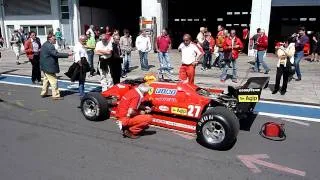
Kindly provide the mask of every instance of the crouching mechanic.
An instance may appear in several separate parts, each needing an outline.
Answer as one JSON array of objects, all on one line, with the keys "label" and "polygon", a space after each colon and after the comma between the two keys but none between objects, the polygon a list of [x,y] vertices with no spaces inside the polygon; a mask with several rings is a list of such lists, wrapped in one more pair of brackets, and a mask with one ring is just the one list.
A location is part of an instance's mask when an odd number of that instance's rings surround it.
[{"label": "crouching mechanic", "polygon": [[149,91],[150,87],[149,85],[145,84],[141,84],[137,87],[132,89],[125,94],[120,101],[118,106],[117,117],[119,121],[117,122],[120,128],[123,132],[123,137],[128,137],[134,139],[138,138],[143,130],[147,129],[152,120],[152,116],[146,114],[151,112],[151,108],[146,106],[144,109],[141,109],[140,106],[142,100],[145,94]]}]

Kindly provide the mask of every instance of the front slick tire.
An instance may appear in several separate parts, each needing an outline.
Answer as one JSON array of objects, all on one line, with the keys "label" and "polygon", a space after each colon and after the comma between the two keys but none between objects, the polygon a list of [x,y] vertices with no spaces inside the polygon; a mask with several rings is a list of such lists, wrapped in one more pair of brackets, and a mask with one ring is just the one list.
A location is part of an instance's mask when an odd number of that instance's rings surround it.
[{"label": "front slick tire", "polygon": [[95,92],[90,92],[92,93],[88,93],[82,98],[81,103],[81,110],[86,119],[92,121],[102,121],[108,119],[110,115],[108,107],[108,103],[106,99],[99,93]]},{"label": "front slick tire", "polygon": [[238,134],[240,127],[238,119],[235,114],[224,107],[215,107],[208,110],[204,113],[199,121],[196,126],[197,140],[200,144],[208,148],[216,150],[227,150],[231,149],[236,141],[236,138]]}]

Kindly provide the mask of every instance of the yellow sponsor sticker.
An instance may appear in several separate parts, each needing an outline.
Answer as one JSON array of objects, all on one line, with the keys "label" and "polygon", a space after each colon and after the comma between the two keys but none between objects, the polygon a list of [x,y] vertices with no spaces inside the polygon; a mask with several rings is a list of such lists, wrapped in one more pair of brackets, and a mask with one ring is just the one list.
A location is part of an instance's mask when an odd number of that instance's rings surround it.
[{"label": "yellow sponsor sticker", "polygon": [[186,108],[172,107],[171,108],[171,113],[179,115],[187,115],[187,109]]},{"label": "yellow sponsor sticker", "polygon": [[149,95],[152,95],[154,91],[154,89],[155,88],[151,87],[148,92]]},{"label": "yellow sponsor sticker", "polygon": [[258,102],[259,98],[258,95],[239,95],[238,97],[238,101],[241,102]]}]

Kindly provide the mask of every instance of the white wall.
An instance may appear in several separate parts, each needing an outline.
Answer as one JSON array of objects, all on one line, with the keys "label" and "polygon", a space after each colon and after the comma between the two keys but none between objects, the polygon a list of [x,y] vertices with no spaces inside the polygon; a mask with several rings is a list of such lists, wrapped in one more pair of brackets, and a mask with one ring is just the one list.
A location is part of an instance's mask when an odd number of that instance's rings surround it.
[{"label": "white wall", "polygon": [[167,27],[168,21],[168,0],[141,0],[141,2],[142,16],[147,18],[156,17],[157,29],[157,35],[160,35],[162,29],[166,27]]},{"label": "white wall", "polygon": [[[50,15],[23,16],[5,16],[4,21],[5,30],[5,34],[7,45],[9,48],[9,43],[8,38],[9,40],[11,36],[8,32],[7,26],[9,25],[13,25],[15,29],[19,29],[21,25],[37,25],[35,26],[44,25],[52,25],[54,31],[55,30],[60,26],[59,16],[58,1],[59,0],[51,0],[51,10],[52,14]],[[42,43],[46,41],[46,36],[39,36],[39,37]]]},{"label": "white wall", "polygon": [[272,0],[272,6],[320,6],[320,0]]},{"label": "white wall", "polygon": [[[268,35],[269,29],[270,20],[271,8],[271,1],[273,0],[252,0],[251,20],[250,25],[250,39],[255,33],[256,35],[256,29],[259,28],[264,29],[266,34],[267,35]],[[249,50],[248,56],[254,56],[253,51],[254,50]]]}]

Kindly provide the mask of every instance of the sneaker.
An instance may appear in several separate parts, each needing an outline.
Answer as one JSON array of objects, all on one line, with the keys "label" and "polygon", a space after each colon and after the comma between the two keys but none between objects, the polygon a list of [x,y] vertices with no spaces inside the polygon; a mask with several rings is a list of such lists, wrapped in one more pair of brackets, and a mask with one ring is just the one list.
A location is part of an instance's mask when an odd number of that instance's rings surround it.
[{"label": "sneaker", "polygon": [[127,77],[127,74],[125,74],[120,77],[125,78]]},{"label": "sneaker", "polygon": [[301,81],[301,78],[299,78],[294,81]]},{"label": "sneaker", "polygon": [[21,63],[20,62],[16,62],[16,65],[20,65]]},{"label": "sneaker", "polygon": [[40,85],[43,85],[42,81],[40,81],[36,82]]},{"label": "sneaker", "polygon": [[65,98],[61,97],[52,97],[53,100],[63,100]]},{"label": "sneaker", "polygon": [[264,74],[269,74],[270,70],[266,70]]},{"label": "sneaker", "polygon": [[281,95],[285,95],[286,93],[286,91],[281,91],[280,93]]},{"label": "sneaker", "polygon": [[140,137],[140,136],[132,134],[129,130],[124,130],[123,133],[123,137],[127,137],[132,139],[136,139]]},{"label": "sneaker", "polygon": [[118,126],[121,132],[123,128],[122,123],[122,122],[118,120],[117,122],[116,120],[116,123]]},{"label": "sneaker", "polygon": [[272,94],[276,94],[278,91],[279,90],[274,90],[273,89]]},{"label": "sneaker", "polygon": [[238,83],[237,79],[233,79],[232,82],[234,83]]}]

